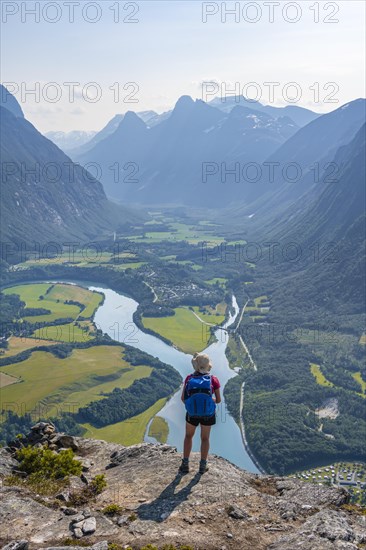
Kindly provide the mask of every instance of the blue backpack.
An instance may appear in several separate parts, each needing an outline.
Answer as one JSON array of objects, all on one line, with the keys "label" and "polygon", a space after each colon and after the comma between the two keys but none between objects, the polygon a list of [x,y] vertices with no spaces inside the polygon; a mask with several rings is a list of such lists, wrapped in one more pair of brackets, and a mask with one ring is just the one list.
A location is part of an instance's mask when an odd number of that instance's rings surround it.
[{"label": "blue backpack", "polygon": [[186,385],[185,392],[186,397],[184,402],[188,415],[192,417],[208,417],[215,414],[216,404],[212,398],[211,375],[193,375],[188,381]]}]

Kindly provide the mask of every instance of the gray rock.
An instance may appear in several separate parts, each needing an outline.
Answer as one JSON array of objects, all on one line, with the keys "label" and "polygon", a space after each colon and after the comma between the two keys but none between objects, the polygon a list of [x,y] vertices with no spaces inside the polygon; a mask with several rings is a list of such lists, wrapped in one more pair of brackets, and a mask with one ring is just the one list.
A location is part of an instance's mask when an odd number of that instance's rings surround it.
[{"label": "gray rock", "polygon": [[117,525],[120,526],[128,525],[130,522],[128,518],[128,516],[119,516],[117,520]]},{"label": "gray rock", "polygon": [[76,524],[80,522],[84,521],[85,518],[84,517],[82,514],[78,514],[75,518],[72,518],[71,522],[72,524]]},{"label": "gray rock", "polygon": [[228,512],[229,516],[235,519],[246,519],[248,518],[248,514],[242,509],[239,507],[235,505],[231,505],[228,510]]},{"label": "gray rock", "polygon": [[55,496],[56,499],[65,502],[69,502],[70,498],[70,492],[66,490],[59,493]]},{"label": "gray rock", "polygon": [[95,517],[88,517],[84,522],[82,528],[82,530],[85,535],[92,534],[96,531],[96,521]]},{"label": "gray rock", "polygon": [[52,438],[52,443],[56,443],[60,448],[70,448],[74,451],[78,451],[79,447],[74,437],[66,434],[56,434],[56,436]]},{"label": "gray rock", "polygon": [[108,541],[102,541],[97,543],[92,546],[92,550],[108,550]]},{"label": "gray rock", "polygon": [[79,529],[83,530],[81,529],[83,528],[85,519],[83,517],[82,520],[77,522],[72,522],[72,527],[74,530]]},{"label": "gray rock", "polygon": [[68,516],[77,514],[78,512],[79,511],[75,508],[71,507],[66,507],[62,510],[64,514]]},{"label": "gray rock", "polygon": [[75,538],[78,538],[79,539],[83,537],[83,532],[80,528],[76,528],[75,530],[74,528],[74,534]]},{"label": "gray rock", "polygon": [[72,475],[69,479],[69,487],[71,492],[75,492],[83,490],[85,487],[84,483],[83,482],[79,476]]},{"label": "gray rock", "polygon": [[24,540],[20,540],[22,541],[13,541],[3,547],[2,550],[28,550],[28,541]]}]

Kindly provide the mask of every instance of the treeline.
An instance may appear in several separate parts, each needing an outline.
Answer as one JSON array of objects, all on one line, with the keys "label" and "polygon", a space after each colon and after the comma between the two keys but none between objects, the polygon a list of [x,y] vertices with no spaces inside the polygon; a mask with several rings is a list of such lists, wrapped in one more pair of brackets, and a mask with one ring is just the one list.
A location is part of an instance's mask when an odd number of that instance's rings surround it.
[{"label": "treeline", "polygon": [[[258,367],[258,372],[245,373],[246,379],[243,415],[248,443],[255,456],[269,473],[286,474],[322,463],[351,458],[361,460],[364,456],[364,442],[366,438],[365,400],[354,392],[355,386],[350,382],[348,390],[338,386],[328,387],[319,385],[310,370],[310,363],[316,363],[317,359],[311,346],[302,345],[297,341],[292,342],[279,332],[276,339],[260,337],[260,332],[246,330],[244,339]],[[330,397],[338,398],[340,414],[336,420],[320,419],[315,411]],[[230,412],[235,416],[238,409],[238,401],[240,397],[238,380],[234,379],[228,383],[225,394]],[[242,330],[246,328],[250,320],[244,318]],[[338,382],[345,383],[345,373]],[[338,370],[334,370],[334,376],[341,376]],[[318,429],[323,422],[323,432]],[[322,372],[328,377],[322,365]],[[277,324],[280,316],[276,316]]]},{"label": "treeline", "polygon": [[106,397],[102,400],[93,402],[89,405],[79,409],[76,418],[78,422],[83,423],[87,422],[98,428],[119,422],[127,419],[139,414],[149,408],[160,399],[171,395],[179,386],[182,380],[181,376],[171,367],[165,366],[153,371],[149,377],[139,380],[135,380],[132,385],[125,389],[116,388]]},{"label": "treeline", "polygon": [[22,314],[23,315],[28,317],[32,316],[45,315],[51,314],[51,310],[44,308],[24,308]]}]

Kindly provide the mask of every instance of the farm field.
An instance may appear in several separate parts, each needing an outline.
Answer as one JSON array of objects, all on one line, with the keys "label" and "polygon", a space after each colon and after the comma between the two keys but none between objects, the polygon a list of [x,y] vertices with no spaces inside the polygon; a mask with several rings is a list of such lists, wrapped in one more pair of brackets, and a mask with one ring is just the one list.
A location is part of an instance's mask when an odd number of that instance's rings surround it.
[{"label": "farm field", "polygon": [[81,424],[87,430],[83,437],[89,437],[98,439],[102,439],[109,442],[119,443],[126,446],[141,443],[143,440],[147,425],[151,418],[160,411],[167,401],[167,398],[162,398],[153,405],[140,414],[123,421],[101,428],[95,428],[89,424]]},{"label": "farm field", "polygon": [[57,325],[51,325],[39,328],[34,331],[33,335],[36,340],[41,339],[47,342],[49,340],[53,341],[56,340],[60,342],[70,343],[81,342],[86,342],[93,339],[93,331],[89,332],[87,324],[84,322],[78,322],[78,324],[72,323]]},{"label": "farm field", "polygon": [[169,431],[169,427],[165,419],[161,417],[155,416],[152,421],[150,425],[148,435],[154,438],[161,443],[166,443],[168,437]]},{"label": "farm field", "polygon": [[71,403],[74,411],[99,397],[101,391],[109,391],[115,387],[127,387],[136,379],[143,378],[150,375],[151,367],[141,365],[133,367],[123,359],[123,348],[119,346],[110,346],[104,345],[83,349],[74,349],[69,357],[59,359],[49,352],[33,352],[29,359],[6,367],[6,374],[20,379],[21,383],[13,384],[2,389],[1,398],[3,403],[18,403],[20,408],[19,414],[36,409],[46,407],[48,416],[69,409]]},{"label": "farm field", "polygon": [[186,353],[193,353],[197,351],[202,351],[207,345],[210,337],[210,333],[207,326],[197,319],[189,309],[180,307],[174,309],[176,315],[167,317],[143,317],[142,320],[145,327],[150,329],[168,339],[181,350]]},{"label": "farm field", "polygon": [[8,348],[0,351],[0,358],[8,357],[17,355],[17,354],[32,348],[35,347],[45,345],[49,346],[53,344],[57,344],[57,342],[53,341],[34,338],[21,337],[11,336],[8,341]]},{"label": "farm field", "polygon": [[19,382],[19,379],[9,375],[3,372],[0,372],[0,390],[1,390],[7,386],[11,385],[15,383]]},{"label": "farm field", "polygon": [[[28,284],[11,287],[4,290],[4,294],[17,294],[21,300],[25,302],[27,308],[43,308],[48,310],[52,313],[25,317],[26,320],[32,323],[43,322],[52,322],[57,319],[68,318],[76,319],[81,313],[83,317],[90,319],[103,299],[102,295],[75,285],[44,283]],[[64,302],[70,300],[81,303],[86,306],[85,310],[81,312],[79,306],[72,304],[67,304]]]},{"label": "farm field", "polygon": [[224,321],[227,304],[224,302],[220,302],[222,303],[217,304],[215,309],[208,306],[201,306],[203,307],[193,306],[192,308],[197,315],[205,322],[213,324],[220,324]]}]

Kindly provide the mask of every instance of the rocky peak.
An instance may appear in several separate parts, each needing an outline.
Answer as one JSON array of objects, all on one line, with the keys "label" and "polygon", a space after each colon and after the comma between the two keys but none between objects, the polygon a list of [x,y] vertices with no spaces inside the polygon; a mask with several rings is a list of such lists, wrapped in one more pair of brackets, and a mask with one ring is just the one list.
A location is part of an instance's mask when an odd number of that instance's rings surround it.
[{"label": "rocky peak", "polygon": [[[149,544],[159,548],[180,548],[183,544],[195,550],[228,550],[232,549],[273,550],[355,550],[366,543],[364,516],[354,507],[348,505],[349,496],[346,490],[325,486],[316,486],[296,479],[252,474],[215,455],[209,456],[209,471],[202,475],[198,473],[199,454],[193,452],[189,475],[177,474],[181,456],[175,448],[168,445],[142,443],[128,447],[97,440],[80,438],[58,433],[51,423],[38,423],[29,434],[0,450],[0,474],[4,481],[0,489],[2,504],[0,515],[2,526],[1,542],[7,550],[22,550],[68,548],[63,542],[81,539],[82,546],[95,550],[107,550],[111,548],[128,548],[139,549]],[[18,448],[27,445],[47,447],[57,453],[64,448],[72,448],[84,467],[81,476],[71,476],[69,485],[58,495],[41,497],[22,485],[11,485],[5,478],[18,469],[15,453]],[[85,504],[78,504],[77,495],[99,474],[104,474],[107,484],[105,489]]]}]

